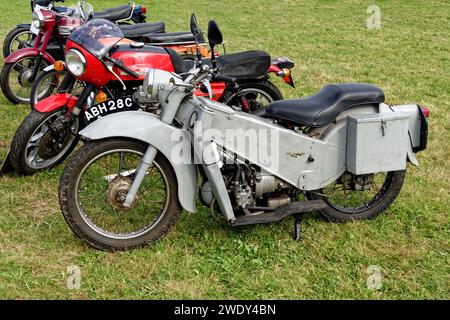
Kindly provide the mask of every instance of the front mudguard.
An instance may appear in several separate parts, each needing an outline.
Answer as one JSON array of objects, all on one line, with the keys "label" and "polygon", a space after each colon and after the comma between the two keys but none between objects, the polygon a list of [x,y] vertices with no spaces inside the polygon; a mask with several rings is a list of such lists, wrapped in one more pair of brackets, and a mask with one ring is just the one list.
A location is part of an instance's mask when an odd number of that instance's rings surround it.
[{"label": "front mudguard", "polygon": [[[11,63],[15,63],[19,61],[24,58],[29,57],[38,56],[40,52],[39,53],[39,49],[33,48],[25,48],[14,52],[5,59],[5,64]],[[50,65],[55,63],[55,59],[49,54],[45,51],[43,54],[43,60],[50,64]]]},{"label": "front mudguard", "polygon": [[56,94],[40,101],[35,105],[34,109],[41,113],[47,113],[55,111],[62,108],[67,107],[69,111],[72,111],[76,103],[77,98],[69,94],[65,93],[59,93],[61,94]]},{"label": "front mudguard", "polygon": [[153,146],[167,158],[171,164],[177,177],[178,187],[178,196],[180,203],[184,209],[190,212],[196,212],[195,199],[198,187],[197,169],[192,158],[191,145],[191,140],[189,132],[163,123],[157,116],[140,111],[129,111],[109,115],[96,121],[80,132],[81,136],[89,140],[96,140],[118,138],[129,138],[145,142]]},{"label": "front mudguard", "polygon": [[31,24],[23,23],[24,24],[20,24],[16,25],[16,28],[24,28],[29,29],[31,28]]}]

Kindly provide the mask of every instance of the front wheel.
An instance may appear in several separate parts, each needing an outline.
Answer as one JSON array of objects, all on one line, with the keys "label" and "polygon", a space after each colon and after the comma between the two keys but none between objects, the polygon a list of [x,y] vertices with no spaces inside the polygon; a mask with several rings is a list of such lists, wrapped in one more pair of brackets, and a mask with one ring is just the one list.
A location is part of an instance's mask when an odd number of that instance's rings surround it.
[{"label": "front wheel", "polygon": [[116,139],[90,142],[80,148],[68,163],[61,177],[59,193],[60,204],[63,216],[74,233],[95,248],[103,250],[125,250],[142,246],[156,241],[165,235],[177,221],[181,210],[178,200],[177,182],[175,174],[168,160],[159,153],[145,176],[135,200],[131,208],[124,208],[122,204],[133,182],[136,170],[147,148],[146,144],[133,140]]},{"label": "front wheel", "polygon": [[10,159],[12,165],[16,172],[25,175],[30,175],[42,170],[50,169],[65,160],[76,146],[79,140],[79,136],[72,133],[78,132],[79,126],[78,118],[69,126],[65,130],[55,134],[49,127],[61,117],[65,117],[65,113],[61,108],[57,111],[48,113],[41,113],[34,110],[26,117],[17,130],[11,144]]},{"label": "front wheel", "polygon": [[230,91],[225,93],[223,99],[223,103],[232,106],[240,107],[243,111],[251,113],[255,112],[259,110],[266,109],[269,105],[271,103],[278,100],[283,100],[283,96],[279,89],[274,84],[269,81],[260,81],[258,82],[247,82],[239,84],[239,92]]},{"label": "front wheel", "polygon": [[[25,57],[14,63],[5,64],[0,75],[1,87],[2,91],[6,98],[14,104],[26,104],[30,103],[30,96],[34,80],[32,76],[36,65],[37,56],[28,56],[30,57]],[[49,63],[45,61],[41,61],[36,75],[39,76],[43,69],[49,65]]]},{"label": "front wheel", "polygon": [[314,191],[307,194],[308,198],[312,200],[317,199],[324,200],[329,206],[321,211],[322,215],[330,221],[339,223],[356,220],[369,219],[373,218],[385,211],[395,200],[402,188],[405,178],[405,170],[356,176],[346,172],[340,178],[330,185],[320,190]]},{"label": "front wheel", "polygon": [[63,79],[66,71],[49,70],[51,71],[43,71],[36,79],[32,87],[30,95],[30,105],[31,109],[34,109],[34,106],[40,101],[54,94],[60,83],[61,79]]}]

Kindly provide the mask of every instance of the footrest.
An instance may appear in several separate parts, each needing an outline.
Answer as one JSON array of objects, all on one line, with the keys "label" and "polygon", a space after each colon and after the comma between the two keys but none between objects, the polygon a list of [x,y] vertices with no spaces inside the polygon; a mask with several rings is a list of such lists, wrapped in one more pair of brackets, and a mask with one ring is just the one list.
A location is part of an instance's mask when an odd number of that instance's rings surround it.
[{"label": "footrest", "polygon": [[290,215],[307,212],[315,211],[323,209],[329,206],[322,200],[312,200],[310,201],[303,201],[291,203],[280,207],[275,210],[275,211],[253,215],[246,215],[237,217],[236,221],[231,226],[236,226],[269,223],[279,221]]}]

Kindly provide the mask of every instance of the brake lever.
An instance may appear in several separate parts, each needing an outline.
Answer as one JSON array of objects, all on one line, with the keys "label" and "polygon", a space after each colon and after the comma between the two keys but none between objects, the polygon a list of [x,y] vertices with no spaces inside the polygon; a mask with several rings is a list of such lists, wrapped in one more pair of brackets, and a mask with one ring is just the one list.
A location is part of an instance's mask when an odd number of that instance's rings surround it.
[{"label": "brake lever", "polygon": [[212,88],[211,83],[209,79],[205,79],[201,81],[206,88],[209,94],[209,98],[212,99],[213,94],[212,93]]}]

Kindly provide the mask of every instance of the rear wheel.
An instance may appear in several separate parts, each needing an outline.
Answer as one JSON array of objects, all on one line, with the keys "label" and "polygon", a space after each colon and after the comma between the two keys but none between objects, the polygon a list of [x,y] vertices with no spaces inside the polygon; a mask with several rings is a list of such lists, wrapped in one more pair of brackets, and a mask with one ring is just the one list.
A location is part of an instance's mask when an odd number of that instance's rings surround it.
[{"label": "rear wheel", "polygon": [[394,201],[398,195],[403,185],[406,171],[402,170],[361,176],[354,176],[347,172],[332,184],[320,190],[314,191],[308,194],[308,199],[320,199],[325,201],[329,207],[320,212],[329,220],[333,222],[343,222],[373,218],[385,211]]},{"label": "rear wheel", "polygon": [[4,41],[3,46],[3,54],[5,58],[9,56],[12,53],[23,48],[31,47],[33,46],[32,42],[37,36],[31,32],[29,27],[17,27],[9,32]]},{"label": "rear wheel", "polygon": [[223,101],[225,104],[240,107],[243,111],[251,113],[255,112],[262,109],[266,109],[269,105],[271,103],[278,100],[282,100],[283,96],[279,89],[275,85],[268,81],[262,81],[260,82],[251,82],[239,84],[240,89],[240,93],[233,92],[225,93]]},{"label": "rear wheel", "polygon": [[63,215],[73,232],[93,247],[104,250],[124,250],[142,246],[158,240],[166,234],[176,222],[181,211],[178,199],[177,182],[175,174],[168,160],[160,154],[157,155],[142,184],[131,208],[124,208],[122,204],[133,182],[136,170],[147,148],[146,144],[137,141],[121,139],[115,139],[87,143],[79,149],[66,166],[60,181],[60,203]]}]

